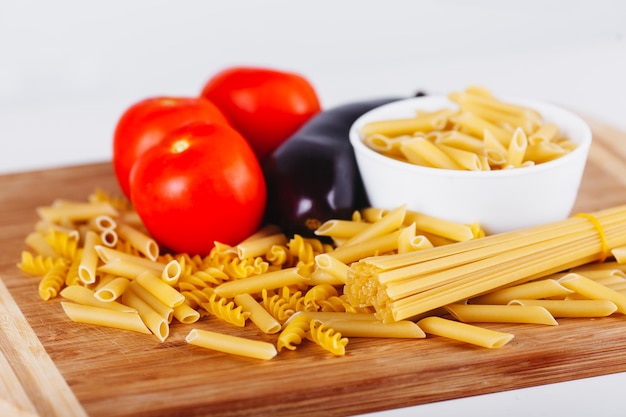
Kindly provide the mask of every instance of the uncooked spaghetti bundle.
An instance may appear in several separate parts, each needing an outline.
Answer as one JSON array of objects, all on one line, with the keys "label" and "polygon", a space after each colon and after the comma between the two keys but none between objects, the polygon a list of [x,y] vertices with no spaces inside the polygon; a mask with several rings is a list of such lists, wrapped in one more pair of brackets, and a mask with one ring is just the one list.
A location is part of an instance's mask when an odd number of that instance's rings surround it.
[{"label": "uncooked spaghetti bundle", "polygon": [[522,283],[571,268],[596,261],[602,261],[611,254],[612,249],[626,245],[626,205],[589,213],[582,213],[561,221],[481,238],[413,252],[367,257],[351,264],[348,274],[345,291],[351,304],[357,306],[373,306],[378,317],[387,322],[420,316],[438,308],[495,290]]}]

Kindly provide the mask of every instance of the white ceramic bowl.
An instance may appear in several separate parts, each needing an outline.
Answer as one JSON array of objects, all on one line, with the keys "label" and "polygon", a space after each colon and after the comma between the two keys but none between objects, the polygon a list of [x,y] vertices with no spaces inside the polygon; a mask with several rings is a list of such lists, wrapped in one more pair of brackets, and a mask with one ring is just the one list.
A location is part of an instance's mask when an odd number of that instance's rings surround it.
[{"label": "white ceramic bowl", "polygon": [[555,123],[563,134],[578,144],[576,149],[558,159],[528,167],[489,171],[465,171],[430,168],[394,160],[367,147],[362,141],[359,129],[366,123],[378,120],[412,117],[418,109],[435,110],[447,107],[456,108],[445,96],[426,96],[398,101],[373,109],[356,120],[350,130],[350,140],[355,152],[357,162],[371,206],[392,209],[404,204],[412,210],[449,220],[468,224],[476,221],[490,234],[503,232],[561,220],[570,215],[577,196],[592,138],[591,130],[587,123],[573,113],[554,105],[539,101],[505,98],[504,101],[525,105],[538,111],[545,121]]}]

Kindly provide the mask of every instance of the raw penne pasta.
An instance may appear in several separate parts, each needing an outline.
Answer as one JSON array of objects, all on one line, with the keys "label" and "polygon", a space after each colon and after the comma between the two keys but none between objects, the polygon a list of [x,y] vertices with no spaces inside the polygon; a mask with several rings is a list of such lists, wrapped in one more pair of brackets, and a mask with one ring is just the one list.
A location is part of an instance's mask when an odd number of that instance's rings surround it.
[{"label": "raw penne pasta", "polygon": [[277,352],[276,347],[272,343],[260,341],[199,329],[192,329],[186,337],[187,343],[208,349],[215,350],[220,352],[253,358],[267,360],[271,359],[276,356]]},{"label": "raw penne pasta", "polygon": [[69,236],[74,239],[79,240],[80,236],[78,230],[72,228],[66,227],[44,220],[39,220],[35,225],[35,231],[39,233],[40,235],[44,236],[51,231],[55,231],[67,234]]},{"label": "raw penne pasta", "polygon": [[408,209],[405,216],[405,224],[409,224],[414,223],[417,230],[423,231],[447,238],[456,241],[472,240],[475,236],[471,226],[454,222],[429,215],[423,213],[419,213]]},{"label": "raw penne pasta", "polygon": [[172,322],[174,315],[174,309],[186,303],[182,303],[175,307],[169,306],[162,301],[158,298],[151,292],[142,286],[136,281],[130,281],[129,286],[130,290],[151,308],[167,321],[168,324]]},{"label": "raw penne pasta", "polygon": [[357,244],[347,245],[342,245],[338,247],[333,251],[328,253],[329,255],[342,262],[348,264],[363,258],[393,251],[397,249],[398,241],[398,237],[401,231],[399,230],[385,235],[379,236]]},{"label": "raw penne pasta", "polygon": [[48,206],[38,207],[36,210],[40,218],[48,222],[57,223],[64,221],[76,222],[81,221],[87,221],[95,217],[104,215],[114,217],[118,216],[119,212],[107,202],[90,203],[70,202],[61,202]]},{"label": "raw penne pasta", "polygon": [[259,293],[264,289],[272,289],[281,288],[285,286],[298,285],[307,283],[307,278],[299,274],[296,266],[262,274],[223,283],[214,288],[215,293],[221,297],[230,298],[242,293],[248,293],[250,294]]},{"label": "raw penne pasta", "polygon": [[623,314],[626,314],[626,295],[620,293],[594,281],[582,275],[575,273],[570,273],[559,279],[559,282],[564,286],[587,298],[595,300],[607,300],[613,302],[617,307],[617,311]]},{"label": "raw penne pasta", "polygon": [[505,304],[507,305],[456,304],[451,304],[444,307],[454,318],[464,323],[477,322],[524,323],[550,325],[558,325],[557,321],[553,317],[548,310],[543,307],[532,305],[528,306]]},{"label": "raw penne pasta", "polygon": [[479,171],[483,170],[482,162],[478,154],[470,151],[464,150],[441,144],[438,144],[438,148],[444,152],[447,155],[457,164],[463,169],[473,171]]},{"label": "raw penne pasta", "polygon": [[117,222],[109,215],[99,215],[90,219],[88,223],[91,229],[97,232],[102,232],[106,230],[113,229],[117,228]]},{"label": "raw penne pasta", "polygon": [[249,319],[264,333],[269,334],[273,334],[278,333],[281,329],[281,324],[258,302],[248,293],[243,293],[235,296],[234,301],[237,305],[242,307],[244,311],[246,311],[250,313]]},{"label": "raw penne pasta", "polygon": [[132,246],[149,259],[155,262],[159,254],[159,247],[155,240],[134,227],[124,223],[120,223],[116,229],[116,230],[120,237],[129,242]]},{"label": "raw penne pasta", "polygon": [[146,303],[136,294],[132,290],[128,289],[122,296],[122,303],[136,309],[141,319],[152,333],[156,336],[159,341],[164,342],[169,335],[169,326],[167,320],[163,317]]},{"label": "raw penne pasta", "polygon": [[525,133],[521,128],[517,128],[514,132],[509,143],[507,150],[507,165],[513,167],[520,167],[524,161],[525,156],[528,145],[528,141]]},{"label": "raw penne pasta", "polygon": [[33,250],[39,255],[46,257],[54,258],[58,256],[57,254],[47,241],[44,235],[38,232],[32,232],[27,235],[25,240],[26,245]]},{"label": "raw penne pasta", "polygon": [[404,156],[411,162],[420,165],[424,165],[429,167],[445,169],[461,169],[461,166],[457,164],[454,160],[435,145],[423,137],[417,137],[403,141],[401,144],[400,149]]},{"label": "raw penne pasta", "polygon": [[78,278],[85,284],[92,284],[96,282],[96,271],[98,264],[98,255],[95,247],[101,244],[100,238],[94,231],[87,231],[85,238],[82,255],[78,269]]},{"label": "raw penne pasta", "polygon": [[473,325],[450,320],[435,316],[420,319],[417,324],[425,333],[443,337],[488,348],[498,348],[504,346],[514,338],[513,334],[495,331],[490,329],[483,328]]},{"label": "raw penne pasta", "polygon": [[94,296],[99,300],[105,302],[110,302],[115,300],[120,297],[123,293],[128,287],[130,282],[127,278],[117,277],[108,282],[104,286],[99,286],[97,290],[94,292]]},{"label": "raw penne pasta", "polygon": [[557,138],[559,131],[558,126],[553,123],[545,123],[536,130],[528,137],[528,141],[530,145],[534,145],[540,142],[551,142]]},{"label": "raw penne pasta", "polygon": [[413,118],[379,121],[371,122],[365,125],[361,129],[361,134],[366,137],[371,135],[378,134],[389,136],[409,135],[418,132],[428,132],[434,130],[441,130],[447,122],[447,115],[444,113],[431,113],[419,115]]},{"label": "raw penne pasta", "polygon": [[369,223],[349,220],[332,219],[325,222],[313,232],[318,236],[324,236],[334,238],[351,238],[365,229],[369,227]]},{"label": "raw penne pasta", "polygon": [[200,313],[196,310],[187,304],[185,303],[180,305],[173,308],[173,316],[181,323],[188,324],[197,322],[200,318]]},{"label": "raw penne pasta", "polygon": [[617,311],[617,307],[613,302],[606,300],[535,300],[531,300],[517,299],[512,301],[508,304],[523,306],[540,306],[549,311],[552,316],[557,318],[568,317],[605,317],[610,315]]},{"label": "raw penne pasta", "polygon": [[184,303],[185,299],[183,295],[177,290],[158,277],[148,271],[141,274],[136,277],[136,282],[142,287],[166,305],[171,308],[178,306]]},{"label": "raw penne pasta", "polygon": [[611,249],[611,253],[619,264],[626,264],[626,246],[622,246],[624,247],[619,247]]},{"label": "raw penne pasta", "polygon": [[477,137],[465,134],[458,131],[453,130],[442,132],[441,136],[436,141],[437,144],[443,145],[471,152],[478,155],[485,151],[484,141]]},{"label": "raw penne pasta", "polygon": [[515,299],[538,299],[556,297],[564,297],[574,292],[574,291],[561,285],[556,279],[542,279],[498,290],[476,297],[471,300],[471,304],[499,304],[504,305]]},{"label": "raw penne pasta", "polygon": [[369,226],[350,238],[343,246],[346,246],[363,242],[377,237],[386,235],[400,228],[404,221],[407,210],[406,205],[402,205],[392,210],[378,220],[369,224]]},{"label": "raw penne pasta", "polygon": [[62,289],[59,294],[64,298],[79,304],[86,305],[94,307],[103,308],[125,312],[136,312],[136,309],[125,305],[116,301],[102,301],[96,298],[93,291],[81,285],[69,285]]},{"label": "raw penne pasta", "polygon": [[99,257],[105,264],[113,261],[119,259],[135,264],[147,270],[154,271],[155,273],[160,275],[167,265],[161,262],[135,255],[111,248],[100,245],[96,245],[95,249]]},{"label": "raw penne pasta", "polygon": [[347,275],[349,271],[349,266],[345,263],[341,261],[327,253],[315,255],[315,262],[318,270],[326,272],[335,278],[341,283],[345,284],[347,280]]},{"label": "raw penne pasta", "polygon": [[61,302],[61,305],[66,315],[73,321],[80,323],[104,326],[113,328],[133,331],[146,334],[150,334],[150,330],[145,325],[137,312],[126,312],[97,307],[66,302]]},{"label": "raw penne pasta", "polygon": [[237,254],[240,259],[251,258],[263,255],[274,245],[287,245],[287,238],[284,233],[276,233],[276,234],[249,240],[241,243],[236,246]]},{"label": "raw penne pasta", "polygon": [[385,323],[378,321],[351,320],[347,316],[345,320],[330,319],[326,320],[319,320],[346,337],[362,337],[385,338],[425,338],[426,336],[423,330],[413,321],[405,320],[389,323]]}]

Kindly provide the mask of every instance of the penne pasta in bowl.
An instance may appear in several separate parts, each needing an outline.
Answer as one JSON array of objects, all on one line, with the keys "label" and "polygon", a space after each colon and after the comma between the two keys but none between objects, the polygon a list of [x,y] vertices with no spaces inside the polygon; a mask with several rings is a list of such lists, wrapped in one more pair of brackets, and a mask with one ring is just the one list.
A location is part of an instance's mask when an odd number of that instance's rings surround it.
[{"label": "penne pasta in bowl", "polygon": [[480,223],[490,235],[561,220],[569,216],[576,199],[592,139],[591,129],[583,119],[567,110],[550,103],[533,100],[496,97],[484,88],[469,88],[463,91],[444,95],[410,98],[383,105],[361,116],[350,128],[350,140],[370,203],[375,207],[392,208],[404,204],[411,210],[465,224]]}]

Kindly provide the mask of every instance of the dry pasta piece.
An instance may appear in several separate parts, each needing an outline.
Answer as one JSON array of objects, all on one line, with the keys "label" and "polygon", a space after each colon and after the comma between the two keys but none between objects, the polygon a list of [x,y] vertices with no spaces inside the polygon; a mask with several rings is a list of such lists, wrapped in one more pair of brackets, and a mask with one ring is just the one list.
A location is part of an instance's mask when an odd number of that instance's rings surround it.
[{"label": "dry pasta piece", "polygon": [[296,310],[289,302],[289,300],[284,298],[277,294],[271,295],[264,288],[262,291],[262,304],[266,311],[279,322],[283,322],[289,318]]},{"label": "dry pasta piece", "polygon": [[564,297],[575,292],[564,286],[554,279],[543,279],[493,291],[482,296],[474,297],[471,301],[472,304],[506,304],[515,299],[536,299],[556,297]]},{"label": "dry pasta piece", "polygon": [[270,235],[244,241],[236,246],[237,254],[240,259],[258,257],[264,255],[273,245],[285,245],[287,242],[287,238],[282,232]]},{"label": "dry pasta piece", "polygon": [[[342,320],[332,319],[322,321],[339,333],[346,337],[363,337],[386,338],[425,338],[426,336],[423,330],[413,321],[405,320],[389,323],[385,323],[378,321],[350,320],[349,316]],[[350,316],[353,314],[345,314]]]},{"label": "dry pasta piece", "polygon": [[622,246],[624,247],[619,247],[611,249],[611,253],[619,264],[626,264],[626,246]]},{"label": "dry pasta piece", "polygon": [[528,141],[525,133],[521,128],[517,128],[514,132],[508,146],[507,151],[507,165],[513,167],[520,167],[524,161],[527,147],[528,147]]},{"label": "dry pasta piece", "polygon": [[574,273],[570,273],[559,279],[559,282],[566,287],[590,299],[597,300],[607,300],[613,302],[617,307],[617,311],[623,314],[626,314],[626,295],[620,293],[594,281],[582,275]]},{"label": "dry pasta piece", "polygon": [[115,300],[121,296],[124,291],[128,288],[130,281],[126,278],[121,277],[117,277],[112,280],[105,285],[100,287],[95,291],[94,296],[101,301],[105,302],[109,302]]},{"label": "dry pasta piece", "polygon": [[340,356],[345,355],[345,348],[349,341],[348,338],[342,337],[341,333],[336,331],[319,320],[314,319],[310,321],[309,330],[306,334],[306,337],[334,355]]},{"label": "dry pasta piece", "polygon": [[94,231],[87,231],[84,242],[82,255],[78,269],[78,278],[85,284],[92,284],[96,282],[96,270],[98,266],[98,254],[95,247],[101,244],[100,238]]},{"label": "dry pasta piece", "polygon": [[534,299],[528,300],[521,299],[511,300],[510,304],[525,306],[540,306],[546,309],[555,317],[572,317],[576,318],[583,317],[604,317],[609,316],[617,310],[617,306],[613,302],[606,300],[538,300]]},{"label": "dry pasta piece", "polygon": [[142,287],[153,295],[167,306],[172,308],[181,305],[185,299],[183,295],[177,290],[150,272],[146,271],[136,277],[136,282]]},{"label": "dry pasta piece", "polygon": [[318,236],[324,236],[334,238],[351,238],[369,227],[369,223],[360,221],[336,219],[331,219],[326,221],[315,230],[314,234]]},{"label": "dry pasta piece", "polygon": [[104,302],[97,299],[92,290],[80,285],[70,285],[62,289],[59,294],[62,297],[75,303],[94,307],[103,308],[125,312],[138,312],[134,308],[125,305],[116,301]]},{"label": "dry pasta piece", "polygon": [[186,324],[197,322],[200,318],[200,313],[185,303],[180,305],[173,308],[173,314],[176,319],[180,322]]},{"label": "dry pasta piece", "polygon": [[41,255],[33,256],[32,252],[22,251],[21,256],[21,262],[17,264],[17,267],[24,272],[30,275],[39,276],[43,276],[54,267],[65,264],[65,259],[54,257],[45,257]]},{"label": "dry pasta piece", "polygon": [[110,203],[106,202],[91,203],[73,202],[58,202],[50,206],[46,206],[38,207],[36,210],[40,218],[51,223],[58,223],[62,221],[70,221],[72,222],[87,221],[96,216],[105,215],[116,217],[120,214]]},{"label": "dry pasta piece", "polygon": [[146,256],[149,260],[156,261],[159,254],[159,248],[156,241],[141,231],[127,224],[121,223],[116,229],[116,230],[120,237],[127,241],[139,252]]},{"label": "dry pasta piece", "polygon": [[231,298],[240,293],[258,293],[265,289],[274,289],[289,285],[306,284],[307,279],[298,273],[296,267],[269,272],[262,274],[223,283],[215,287],[215,293],[226,298]]},{"label": "dry pasta piece", "polygon": [[312,287],[307,290],[304,297],[305,309],[314,311],[320,309],[320,302],[328,299],[333,296],[338,296],[338,291],[334,286],[326,284],[321,284]]},{"label": "dry pasta piece", "polygon": [[61,305],[66,315],[75,322],[103,326],[119,329],[128,330],[146,334],[150,334],[150,331],[143,322],[137,312],[126,312],[67,302],[62,302]]},{"label": "dry pasta piece", "polygon": [[68,268],[65,264],[61,264],[50,269],[42,278],[39,283],[38,292],[41,298],[46,301],[57,296],[65,284],[65,278]]},{"label": "dry pasta piece", "polygon": [[505,333],[483,328],[473,325],[452,320],[445,319],[437,316],[430,316],[420,320],[416,323],[425,333],[439,336],[487,348],[498,348],[505,345],[514,338],[514,334]]},{"label": "dry pasta piece", "polygon": [[279,335],[277,341],[277,348],[279,352],[284,348],[291,350],[295,350],[302,342],[310,328],[311,319],[307,316],[303,314],[299,314],[293,316],[285,326]]},{"label": "dry pasta piece", "polygon": [[347,275],[349,270],[349,266],[327,253],[316,255],[315,260],[317,270],[323,271],[328,273],[338,280],[338,284],[345,284],[347,279]]},{"label": "dry pasta piece", "polygon": [[46,240],[44,235],[37,232],[33,232],[28,234],[25,240],[26,245],[34,251],[38,255],[51,258],[58,257],[58,255],[54,249],[50,245]]},{"label": "dry pasta piece", "polygon": [[141,319],[152,333],[156,336],[159,341],[164,342],[169,335],[169,328],[167,320],[145,302],[131,290],[129,288],[122,296],[122,303],[136,309]]},{"label": "dry pasta piece", "polygon": [[220,352],[253,358],[267,360],[271,359],[276,356],[277,352],[276,347],[271,343],[260,341],[219,333],[198,329],[192,329],[188,334],[185,339],[187,343],[208,349],[215,350]]},{"label": "dry pasta piece", "polygon": [[377,237],[386,235],[399,229],[403,224],[407,210],[406,205],[402,205],[397,207],[386,214],[378,220],[369,224],[369,226],[350,238],[344,245],[346,246],[363,242]]},{"label": "dry pasta piece", "polygon": [[245,293],[234,296],[234,300],[237,305],[250,314],[249,318],[261,331],[267,334],[273,334],[279,332],[281,328],[280,322],[273,317],[266,309],[249,294]]},{"label": "dry pasta piece", "polygon": [[540,324],[547,325],[559,325],[547,309],[541,306],[531,305],[514,305],[510,304],[504,305],[453,304],[451,304],[444,307],[453,317],[460,321],[465,323],[474,322],[481,322],[485,323],[489,322],[520,323]]},{"label": "dry pasta piece", "polygon": [[235,306],[234,302],[221,297],[214,293],[210,295],[208,301],[200,303],[200,304],[206,311],[227,322],[239,327],[244,327],[246,321],[250,315],[250,312],[244,311],[241,306]]},{"label": "dry pasta piece", "polygon": [[[174,307],[169,306],[151,292],[141,285],[136,281],[133,281],[128,284],[127,290],[130,290],[153,310],[166,320],[168,324],[172,322],[174,314]],[[185,304],[186,303],[182,303],[178,306]]]}]

